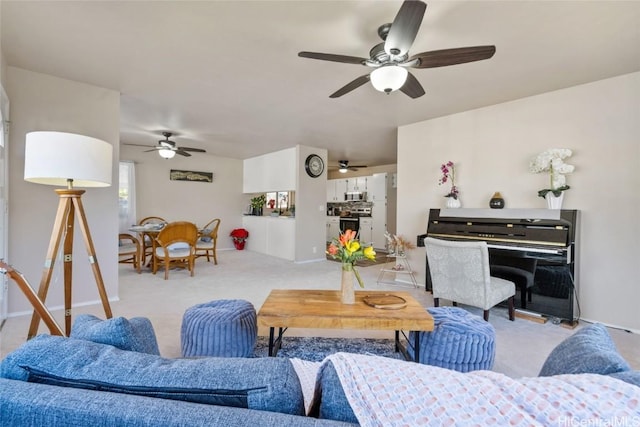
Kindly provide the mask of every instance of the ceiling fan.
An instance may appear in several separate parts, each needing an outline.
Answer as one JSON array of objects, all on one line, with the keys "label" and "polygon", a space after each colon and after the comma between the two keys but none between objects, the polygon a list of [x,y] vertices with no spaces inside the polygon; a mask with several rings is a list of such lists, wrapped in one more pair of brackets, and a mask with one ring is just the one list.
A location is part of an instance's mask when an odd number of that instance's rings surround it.
[{"label": "ceiling fan", "polygon": [[370,81],[376,90],[387,93],[400,90],[411,98],[417,98],[425,94],[423,87],[406,68],[433,68],[489,59],[494,55],[496,48],[492,45],[444,49],[419,53],[410,57],[408,53],[415,39],[424,15],[427,5],[421,1],[411,0],[405,0],[402,5],[393,22],[381,25],[378,29],[378,34],[383,41],[372,48],[369,53],[369,58],[364,58],[332,54],[301,51],[298,56],[306,58],[353,64],[358,64],[373,68],[372,72],[357,78],[330,95],[330,98],[337,98],[357,88]]},{"label": "ceiling fan", "polygon": [[162,158],[168,159],[173,158],[177,154],[187,157],[191,156],[190,152],[196,152],[205,153],[206,150],[197,148],[183,147],[177,146],[175,142],[169,139],[173,134],[170,132],[162,132],[162,135],[166,138],[158,141],[158,145],[154,147],[150,150],[146,150],[145,152],[157,151]]},{"label": "ceiling fan", "polygon": [[349,161],[347,160],[340,160],[339,159],[337,168],[340,173],[345,173],[349,171],[358,171],[358,168],[365,168],[369,166],[364,165],[349,165]]}]

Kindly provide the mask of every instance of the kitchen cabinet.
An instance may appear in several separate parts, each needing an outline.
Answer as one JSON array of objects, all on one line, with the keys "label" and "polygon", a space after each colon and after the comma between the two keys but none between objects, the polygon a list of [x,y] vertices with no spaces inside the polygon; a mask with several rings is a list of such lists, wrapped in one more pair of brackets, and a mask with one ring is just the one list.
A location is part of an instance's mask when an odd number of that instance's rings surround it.
[{"label": "kitchen cabinet", "polygon": [[243,160],[243,193],[257,193],[277,190],[282,191],[296,191],[297,167],[297,152],[295,147]]},{"label": "kitchen cabinet", "polygon": [[359,230],[360,242],[364,245],[368,246],[373,244],[373,218],[360,217]]},{"label": "kitchen cabinet", "polygon": [[344,202],[345,198],[345,194],[347,191],[347,179],[336,179],[332,180],[327,180],[327,202]]},{"label": "kitchen cabinet", "polygon": [[363,192],[367,191],[367,183],[369,177],[364,176],[362,177],[355,177],[347,179],[347,192]]},{"label": "kitchen cabinet", "polygon": [[293,261],[295,258],[295,219],[287,217],[243,216],[243,227],[249,231],[249,237],[246,244],[246,249],[257,252]]},{"label": "kitchen cabinet", "polygon": [[337,216],[328,216],[326,226],[326,241],[331,242],[339,236],[340,232],[340,218]]}]

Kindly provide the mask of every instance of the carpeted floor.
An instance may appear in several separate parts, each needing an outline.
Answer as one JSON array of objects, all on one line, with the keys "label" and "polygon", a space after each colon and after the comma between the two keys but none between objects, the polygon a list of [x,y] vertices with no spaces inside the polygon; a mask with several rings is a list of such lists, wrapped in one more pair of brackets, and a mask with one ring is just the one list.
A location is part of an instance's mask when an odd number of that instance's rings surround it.
[{"label": "carpeted floor", "polygon": [[[216,299],[246,299],[259,310],[272,289],[316,289],[335,290],[339,288],[341,271],[334,262],[295,263],[245,250],[241,251],[218,251],[218,265],[203,259],[196,260],[195,274],[192,278],[187,271],[172,271],[167,281],[162,274],[152,275],[147,268],[140,275],[128,264],[119,264],[119,296],[112,298],[113,316],[150,318],[156,333],[161,355],[168,358],[181,357],[180,332],[183,313],[193,305]],[[537,375],[545,359],[554,347],[588,322],[582,322],[575,331],[548,322],[544,324],[518,319],[514,322],[508,320],[507,309],[496,307],[491,310],[490,322],[496,329],[496,360],[494,371],[506,374],[514,378]],[[311,337],[392,339],[394,331],[335,329],[291,329],[285,335],[284,348],[293,350],[295,346],[289,343],[291,337]],[[360,268],[360,273],[365,284],[365,289],[408,292],[425,307],[433,307],[433,296],[423,289],[424,278],[418,278],[419,288],[377,282],[382,264],[375,267]],[[23,314],[9,317],[0,330],[0,359],[24,343],[31,319],[31,311]],[[610,328],[612,337],[621,353],[634,369],[640,369],[640,335]],[[73,317],[86,312],[104,319],[105,315],[96,293],[96,304],[73,307]],[[59,324],[64,325],[64,310],[54,302],[61,299],[62,289],[60,293],[50,295],[52,312]],[[413,268],[420,269],[424,258],[417,259],[414,251]],[[482,316],[482,310],[471,307],[463,307],[469,311]],[[62,273],[54,274],[54,283],[62,283]],[[268,336],[268,328],[260,328],[258,336]],[[46,328],[41,321],[40,333],[46,332]],[[37,278],[28,278],[34,283]]]},{"label": "carpeted floor", "polygon": [[[338,352],[348,352],[362,354],[367,354],[387,357],[397,359],[404,359],[401,353],[395,352],[394,340],[384,339],[354,338],[332,338],[310,337],[291,337],[284,335],[282,348],[277,353],[277,357],[296,358],[316,362],[320,362],[329,355]],[[257,341],[255,351],[255,357],[268,357],[268,338],[260,336]]]}]

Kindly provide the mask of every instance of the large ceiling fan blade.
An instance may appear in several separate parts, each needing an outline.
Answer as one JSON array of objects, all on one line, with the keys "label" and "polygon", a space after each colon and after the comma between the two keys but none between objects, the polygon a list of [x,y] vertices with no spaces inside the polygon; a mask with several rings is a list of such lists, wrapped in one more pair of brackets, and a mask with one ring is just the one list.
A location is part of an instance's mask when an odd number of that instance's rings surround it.
[{"label": "large ceiling fan blade", "polygon": [[147,144],[126,143],[123,143],[123,145],[132,146],[145,147],[150,148],[153,147]]},{"label": "large ceiling fan blade", "polygon": [[410,97],[414,99],[419,97],[425,94],[425,92],[422,86],[416,78],[409,72],[407,75],[407,79],[404,85],[399,89],[404,93]]},{"label": "large ceiling fan blade", "polygon": [[186,157],[190,157],[192,155],[182,149],[178,149],[174,151],[178,154]]},{"label": "large ceiling fan blade", "polygon": [[193,152],[206,153],[206,150],[197,148],[184,147],[180,147],[177,149],[184,151]]},{"label": "large ceiling fan blade", "polygon": [[412,68],[432,68],[459,64],[483,60],[491,58],[495,54],[496,48],[492,45],[486,46],[481,46],[457,48],[439,50],[420,53],[411,57],[409,61],[417,59],[420,61]]},{"label": "large ceiling fan blade", "polygon": [[356,57],[343,55],[320,53],[303,51],[298,53],[299,57],[314,59],[330,61],[343,63],[356,64],[364,64],[368,59]]},{"label": "large ceiling fan blade", "polygon": [[368,74],[366,74],[357,78],[341,88],[337,91],[330,95],[330,98],[336,98],[341,96],[359,87],[368,82],[369,82],[370,78]]},{"label": "large ceiling fan blade", "polygon": [[386,37],[384,48],[386,53],[392,55],[404,55],[408,52],[416,37],[424,15],[427,5],[421,1],[405,0],[396,16]]}]

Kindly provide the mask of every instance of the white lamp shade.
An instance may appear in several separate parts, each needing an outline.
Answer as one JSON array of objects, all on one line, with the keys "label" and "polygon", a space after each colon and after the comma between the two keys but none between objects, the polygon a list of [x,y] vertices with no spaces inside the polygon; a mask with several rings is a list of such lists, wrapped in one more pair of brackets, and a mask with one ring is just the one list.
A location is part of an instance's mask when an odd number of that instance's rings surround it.
[{"label": "white lamp shade", "polygon": [[371,72],[370,77],[371,82],[375,89],[379,91],[388,93],[400,89],[404,84],[406,82],[408,71],[403,67],[395,65],[390,65],[377,68]]},{"label": "white lamp shade", "polygon": [[161,157],[166,159],[170,159],[174,157],[176,152],[170,149],[161,149],[157,151]]},{"label": "white lamp shade", "polygon": [[91,137],[75,134],[59,132],[39,131],[26,134],[24,179],[29,182],[49,185],[68,186],[68,180],[73,180],[73,185],[79,187],[107,187],[111,185],[112,175],[112,145],[104,141]]}]

